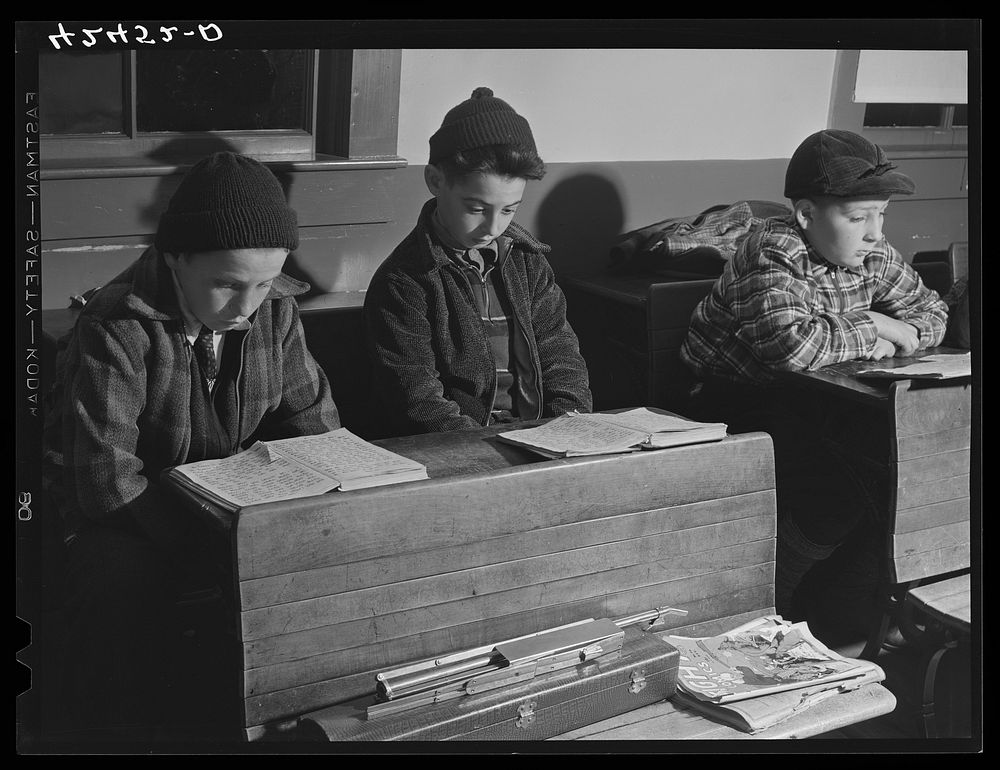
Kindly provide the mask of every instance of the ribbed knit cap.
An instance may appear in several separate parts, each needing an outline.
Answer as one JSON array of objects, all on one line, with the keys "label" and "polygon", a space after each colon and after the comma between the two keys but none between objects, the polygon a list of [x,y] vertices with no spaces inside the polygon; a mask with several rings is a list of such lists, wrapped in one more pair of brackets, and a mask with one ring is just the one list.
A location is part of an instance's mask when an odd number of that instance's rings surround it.
[{"label": "ribbed knit cap", "polygon": [[285,248],[291,251],[298,247],[297,214],[289,207],[280,183],[269,169],[254,159],[231,152],[219,152],[202,159],[190,169],[175,192],[160,219],[155,244],[160,252],[182,253],[245,248]]},{"label": "ribbed knit cap", "polygon": [[912,194],[916,188],[911,178],[896,170],[896,166],[890,163],[883,149],[859,134],[844,130],[830,129],[817,132],[806,138],[794,152],[786,171],[784,194],[791,200],[818,195],[845,197],[871,196],[886,197],[893,194]]},{"label": "ribbed knit cap", "polygon": [[430,163],[435,164],[450,157],[457,152],[492,145],[516,145],[536,150],[532,132],[526,119],[518,114],[509,104],[493,95],[493,91],[486,87],[478,87],[473,91],[472,96],[447,112],[440,128],[430,138]]}]

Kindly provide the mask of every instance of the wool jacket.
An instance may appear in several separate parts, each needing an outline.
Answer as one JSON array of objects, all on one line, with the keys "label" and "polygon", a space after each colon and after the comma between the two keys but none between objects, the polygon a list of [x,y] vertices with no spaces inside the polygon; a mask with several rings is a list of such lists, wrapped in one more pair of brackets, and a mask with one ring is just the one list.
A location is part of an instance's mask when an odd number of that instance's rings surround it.
[{"label": "wool jacket", "polygon": [[940,345],[947,323],[947,306],[885,239],[874,245],[861,267],[843,267],[829,262],[812,247],[792,217],[769,219],[753,231],[730,261],[708,296],[696,307],[680,352],[682,360],[701,378],[716,376],[732,381],[765,385],[772,383],[780,371],[813,370],[830,364],[867,357],[877,343],[877,328],[865,311],[873,310],[911,324],[918,330],[920,349]]},{"label": "wool jacket", "polygon": [[[391,429],[400,434],[476,428],[488,424],[496,388],[495,364],[467,273],[452,260],[434,234],[431,219],[437,203],[432,199],[424,205],[415,228],[377,269],[367,290],[364,312],[368,349],[376,383]],[[586,365],[580,353],[578,339],[566,320],[566,302],[545,256],[549,248],[513,222],[503,234],[513,242],[499,268],[517,323],[518,333],[524,335],[536,373],[538,415],[520,415],[521,419],[558,415],[572,410],[591,411],[592,402]]]},{"label": "wool jacket", "polygon": [[[169,549],[181,531],[176,502],[157,484],[161,470],[186,462],[192,442],[192,422],[192,348],[187,339],[170,270],[154,247],[150,247],[137,261],[100,290],[82,310],[60,364],[45,435],[45,464],[48,474],[59,473],[49,486],[63,515],[67,537],[91,520],[141,529],[157,543]],[[275,280],[243,340],[240,370],[237,375],[238,452],[260,439],[273,439],[325,432],[339,427],[339,418],[326,377],[307,349],[294,296],[307,290],[307,285],[282,274]]]}]

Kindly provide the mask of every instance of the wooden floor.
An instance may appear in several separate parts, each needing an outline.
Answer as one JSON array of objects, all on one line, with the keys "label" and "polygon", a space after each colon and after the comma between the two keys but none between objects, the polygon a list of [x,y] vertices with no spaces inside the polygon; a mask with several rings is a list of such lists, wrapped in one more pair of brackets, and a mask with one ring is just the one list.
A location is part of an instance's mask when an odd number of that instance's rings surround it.
[{"label": "wooden floor", "polygon": [[[939,751],[944,738],[930,740],[925,737],[922,712],[924,678],[921,651],[913,646],[907,646],[893,651],[883,650],[878,661],[886,674],[885,685],[897,699],[896,709],[892,713],[822,736],[827,739],[848,739],[856,741],[882,741],[898,743],[900,747],[914,751]],[[972,749],[971,736],[982,728],[974,728],[972,716],[972,665],[966,649],[947,654],[942,660],[937,676],[937,696],[934,705],[941,724],[948,725],[954,733],[952,737],[957,744],[966,744]],[[864,646],[863,639],[855,643],[838,646],[837,651],[849,656],[856,656]],[[981,713],[978,722],[981,727]]]}]

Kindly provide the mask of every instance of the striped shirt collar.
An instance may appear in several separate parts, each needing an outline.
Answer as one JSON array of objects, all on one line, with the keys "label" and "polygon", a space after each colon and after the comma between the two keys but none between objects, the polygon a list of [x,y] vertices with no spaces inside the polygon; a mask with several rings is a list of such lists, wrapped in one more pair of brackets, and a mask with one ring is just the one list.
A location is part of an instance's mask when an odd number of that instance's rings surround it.
[{"label": "striped shirt collar", "polygon": [[[451,259],[463,267],[473,267],[481,272],[488,271],[496,262],[499,258],[500,251],[499,246],[499,238],[488,245],[478,249],[466,249],[453,238],[441,221],[436,208],[431,219],[433,229],[435,235],[445,249]],[[493,254],[492,260],[488,261],[476,256],[485,252]]]}]

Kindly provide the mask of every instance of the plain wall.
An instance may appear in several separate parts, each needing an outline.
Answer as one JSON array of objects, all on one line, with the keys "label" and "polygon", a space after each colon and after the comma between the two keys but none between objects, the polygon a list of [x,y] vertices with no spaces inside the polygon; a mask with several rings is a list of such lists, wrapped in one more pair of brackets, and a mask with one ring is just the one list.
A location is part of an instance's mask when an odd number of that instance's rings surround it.
[{"label": "plain wall", "polygon": [[[405,168],[375,171],[333,169],[293,171],[281,178],[300,217],[302,247],[288,262],[288,271],[310,282],[317,294],[339,294],[339,303],[357,306],[377,265],[412,228],[422,203],[429,197],[422,179],[429,139],[447,111],[484,84],[528,118],[548,170],[544,179],[530,184],[517,220],[553,248],[549,257],[558,277],[599,271],[608,264],[608,251],[621,234],[670,217],[693,215],[713,205],[744,199],[783,200],[783,177],[788,158],[802,138],[829,125],[837,54],[836,50],[604,49],[404,49],[401,54],[398,154],[409,163]],[[66,308],[70,297],[103,283],[132,261],[152,239],[158,217],[179,177],[53,179],[42,183],[43,308]],[[886,224],[887,237],[909,259],[916,251],[946,249],[951,242],[969,239],[965,158],[900,158],[898,166],[917,180],[918,195],[893,202]]]},{"label": "plain wall", "polygon": [[836,50],[611,49],[402,50],[399,123],[399,154],[416,164],[427,163],[428,139],[449,109],[470,96],[476,86],[487,86],[529,120],[541,155],[548,163],[617,161],[787,158],[804,136],[827,127]]}]

